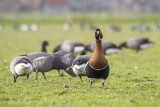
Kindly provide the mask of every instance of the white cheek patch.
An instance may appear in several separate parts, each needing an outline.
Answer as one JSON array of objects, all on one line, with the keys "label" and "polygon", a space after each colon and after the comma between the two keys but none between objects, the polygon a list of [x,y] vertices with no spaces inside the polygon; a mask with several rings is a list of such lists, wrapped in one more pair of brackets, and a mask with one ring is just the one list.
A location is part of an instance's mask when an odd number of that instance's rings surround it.
[{"label": "white cheek patch", "polygon": [[97,32],[98,36],[100,32],[98,30]]},{"label": "white cheek patch", "polygon": [[27,75],[31,73],[33,69],[32,65],[29,63],[28,64],[20,63],[21,64],[17,64],[15,67],[15,71],[17,75]]},{"label": "white cheek patch", "polygon": [[83,65],[74,65],[73,68],[74,73],[78,75],[86,75],[85,72],[85,70],[84,69],[86,64],[81,64]]}]

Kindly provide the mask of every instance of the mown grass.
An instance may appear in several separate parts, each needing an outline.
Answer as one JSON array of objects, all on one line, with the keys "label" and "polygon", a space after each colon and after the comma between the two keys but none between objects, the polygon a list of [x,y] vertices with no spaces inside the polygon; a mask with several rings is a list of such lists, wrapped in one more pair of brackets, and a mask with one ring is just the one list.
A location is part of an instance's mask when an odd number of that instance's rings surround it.
[{"label": "mown grass", "polygon": [[[30,76],[28,84],[26,81],[26,77],[18,77],[18,83],[13,83],[13,78],[12,74],[9,69],[10,61],[16,56],[22,54],[28,53],[37,52],[41,50],[41,42],[44,40],[48,40],[50,45],[51,46],[47,47],[48,53],[52,53],[53,48],[60,44],[65,40],[70,39],[76,40],[85,43],[83,44],[88,44],[94,40],[94,31],[89,30],[87,26],[84,31],[77,31],[78,24],[73,24],[71,31],[65,32],[62,28],[63,24],[40,24],[40,30],[37,32],[30,32],[13,31],[11,24],[5,26],[4,30],[0,32],[0,105],[3,107],[20,107],[24,106],[29,107],[36,107],[43,106],[47,107],[60,106],[105,106],[113,107],[117,106],[126,107],[160,107],[160,70],[159,72],[160,66],[160,49],[159,51],[160,43],[159,41],[160,37],[160,31],[155,28],[153,23],[148,23],[151,27],[152,30],[149,32],[140,33],[131,31],[131,26],[137,23],[119,23],[118,25],[122,27],[122,31],[118,33],[107,32],[106,28],[109,24],[95,24],[101,29],[104,35],[104,40],[114,43],[118,45],[125,40],[131,37],[146,37],[150,39],[155,43],[155,47],[144,50],[137,53],[135,51],[127,49],[123,49],[123,52],[120,54],[116,54],[107,56],[111,68],[109,77],[106,81],[105,86],[102,90],[101,86],[101,82],[95,82],[92,89],[89,88],[89,81],[87,77],[83,77],[84,83],[82,84],[79,78],[73,78],[65,73],[65,77],[59,77],[57,71],[55,70],[46,73],[47,80],[44,80],[41,74],[39,74],[38,80],[35,80],[35,73],[33,72]],[[69,88],[64,88],[64,84],[69,84],[72,86]],[[92,52],[87,54],[92,55]]]}]

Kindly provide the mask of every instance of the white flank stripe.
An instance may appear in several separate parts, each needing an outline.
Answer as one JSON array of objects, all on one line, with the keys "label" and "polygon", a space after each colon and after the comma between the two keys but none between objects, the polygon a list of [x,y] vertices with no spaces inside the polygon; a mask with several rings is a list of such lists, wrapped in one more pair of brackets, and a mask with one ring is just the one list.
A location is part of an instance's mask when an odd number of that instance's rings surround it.
[{"label": "white flank stripe", "polygon": [[84,50],[84,46],[76,46],[74,49],[74,53],[80,53]]},{"label": "white flank stripe", "polygon": [[109,48],[111,49],[107,49],[105,52],[105,54],[110,54],[122,52],[121,51],[120,49],[113,48]]},{"label": "white flank stripe", "polygon": [[76,75],[80,75],[78,74],[82,75],[85,75],[85,73],[84,69],[86,64],[81,64],[83,65],[75,65],[73,66],[73,70]]},{"label": "white flank stripe", "polygon": [[153,47],[155,45],[152,43],[148,43],[140,45],[141,50],[142,49],[145,49],[149,47]]}]

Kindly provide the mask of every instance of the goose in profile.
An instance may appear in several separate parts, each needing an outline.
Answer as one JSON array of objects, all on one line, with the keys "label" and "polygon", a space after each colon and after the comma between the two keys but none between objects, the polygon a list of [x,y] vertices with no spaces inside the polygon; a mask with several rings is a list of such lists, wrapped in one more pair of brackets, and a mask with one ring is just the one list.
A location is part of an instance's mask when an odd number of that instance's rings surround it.
[{"label": "goose in profile", "polygon": [[42,43],[42,47],[41,52],[47,52],[46,46],[47,47],[49,45],[48,41],[43,41]]},{"label": "goose in profile", "polygon": [[121,30],[119,26],[113,25],[112,25],[108,27],[108,31],[111,32],[119,32]]},{"label": "goose in profile", "polygon": [[51,71],[51,70],[55,69],[59,70],[57,69],[61,69],[65,71],[70,75],[73,77],[77,76],[76,75],[71,68],[59,60],[55,55],[51,55],[47,53],[43,52],[37,52],[28,54],[27,55],[31,60],[33,64],[34,71],[36,72],[36,79],[38,79],[38,72],[41,72],[44,78],[45,79],[46,79],[45,74],[45,72]]},{"label": "goose in profile", "polygon": [[[102,48],[105,55],[113,54],[116,53],[120,53],[121,51],[121,49],[117,48],[119,47],[114,44],[103,40],[102,41]],[[90,52],[94,52],[96,42],[94,40],[93,42],[85,47],[85,50]]]},{"label": "goose in profile", "polygon": [[67,40],[62,43],[62,44],[57,46],[53,51],[53,53],[57,52],[58,51],[65,51],[70,52],[75,54],[79,54],[80,53],[82,55],[86,54],[85,47],[85,45],[84,44],[74,40]]},{"label": "goose in profile", "polygon": [[119,48],[122,49],[120,48],[126,47],[124,48],[129,48],[137,51],[136,52],[140,51],[138,50],[146,49],[146,48],[154,46],[154,43],[152,42],[147,38],[131,38],[126,41],[120,44]]},{"label": "goose in profile", "polygon": [[73,70],[76,75],[80,77],[82,83],[83,83],[82,76],[86,76],[85,70],[84,69],[86,65],[86,63],[90,60],[91,56],[87,55],[79,55],[81,56],[77,56],[73,62],[72,67]]},{"label": "goose in profile", "polygon": [[150,31],[150,27],[144,24],[139,24],[134,26],[133,25],[132,30],[135,31],[141,32]]},{"label": "goose in profile", "polygon": [[102,88],[104,87],[104,83],[108,76],[109,75],[110,67],[107,59],[106,59],[103,51],[102,42],[103,35],[100,29],[97,28],[95,33],[96,43],[93,55],[89,61],[87,63],[85,67],[85,72],[88,77],[90,81],[90,88],[92,88],[92,81],[95,80],[101,79],[102,81]]},{"label": "goose in profile", "polygon": [[[70,67],[71,66],[73,61],[75,58],[75,57],[71,52],[63,51],[59,51],[53,54],[54,55],[59,59],[59,60],[65,64]],[[59,76],[63,76],[63,70],[60,75],[60,69],[58,69]]]},{"label": "goose in profile", "polygon": [[10,69],[12,73],[14,78],[14,82],[16,83],[18,76],[27,76],[27,82],[30,74],[33,70],[33,68],[31,60],[26,56],[18,56],[16,57],[12,60],[10,65]]}]

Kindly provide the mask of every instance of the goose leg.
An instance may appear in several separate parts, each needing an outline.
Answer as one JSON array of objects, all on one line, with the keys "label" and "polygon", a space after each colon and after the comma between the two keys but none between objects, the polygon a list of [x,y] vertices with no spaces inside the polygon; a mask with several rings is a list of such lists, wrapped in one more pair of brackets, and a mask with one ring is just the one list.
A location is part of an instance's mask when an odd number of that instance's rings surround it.
[{"label": "goose leg", "polygon": [[61,76],[64,76],[63,70],[62,69]]},{"label": "goose leg", "polygon": [[92,80],[90,80],[90,88],[92,88]]},{"label": "goose leg", "polygon": [[60,74],[60,70],[58,68],[57,72],[58,71],[59,76],[62,76]]},{"label": "goose leg", "polygon": [[14,82],[15,84],[18,77],[17,75],[13,75],[14,78]]},{"label": "goose leg", "polygon": [[29,75],[27,75],[27,82],[28,84]]},{"label": "goose leg", "polygon": [[42,74],[45,80],[46,80],[46,78],[44,72],[42,72]]},{"label": "goose leg", "polygon": [[80,75],[79,78],[80,78],[82,83],[83,83],[82,77]]},{"label": "goose leg", "polygon": [[36,69],[36,81],[38,78],[38,71]]},{"label": "goose leg", "polygon": [[102,89],[104,86],[105,81],[102,81]]}]

